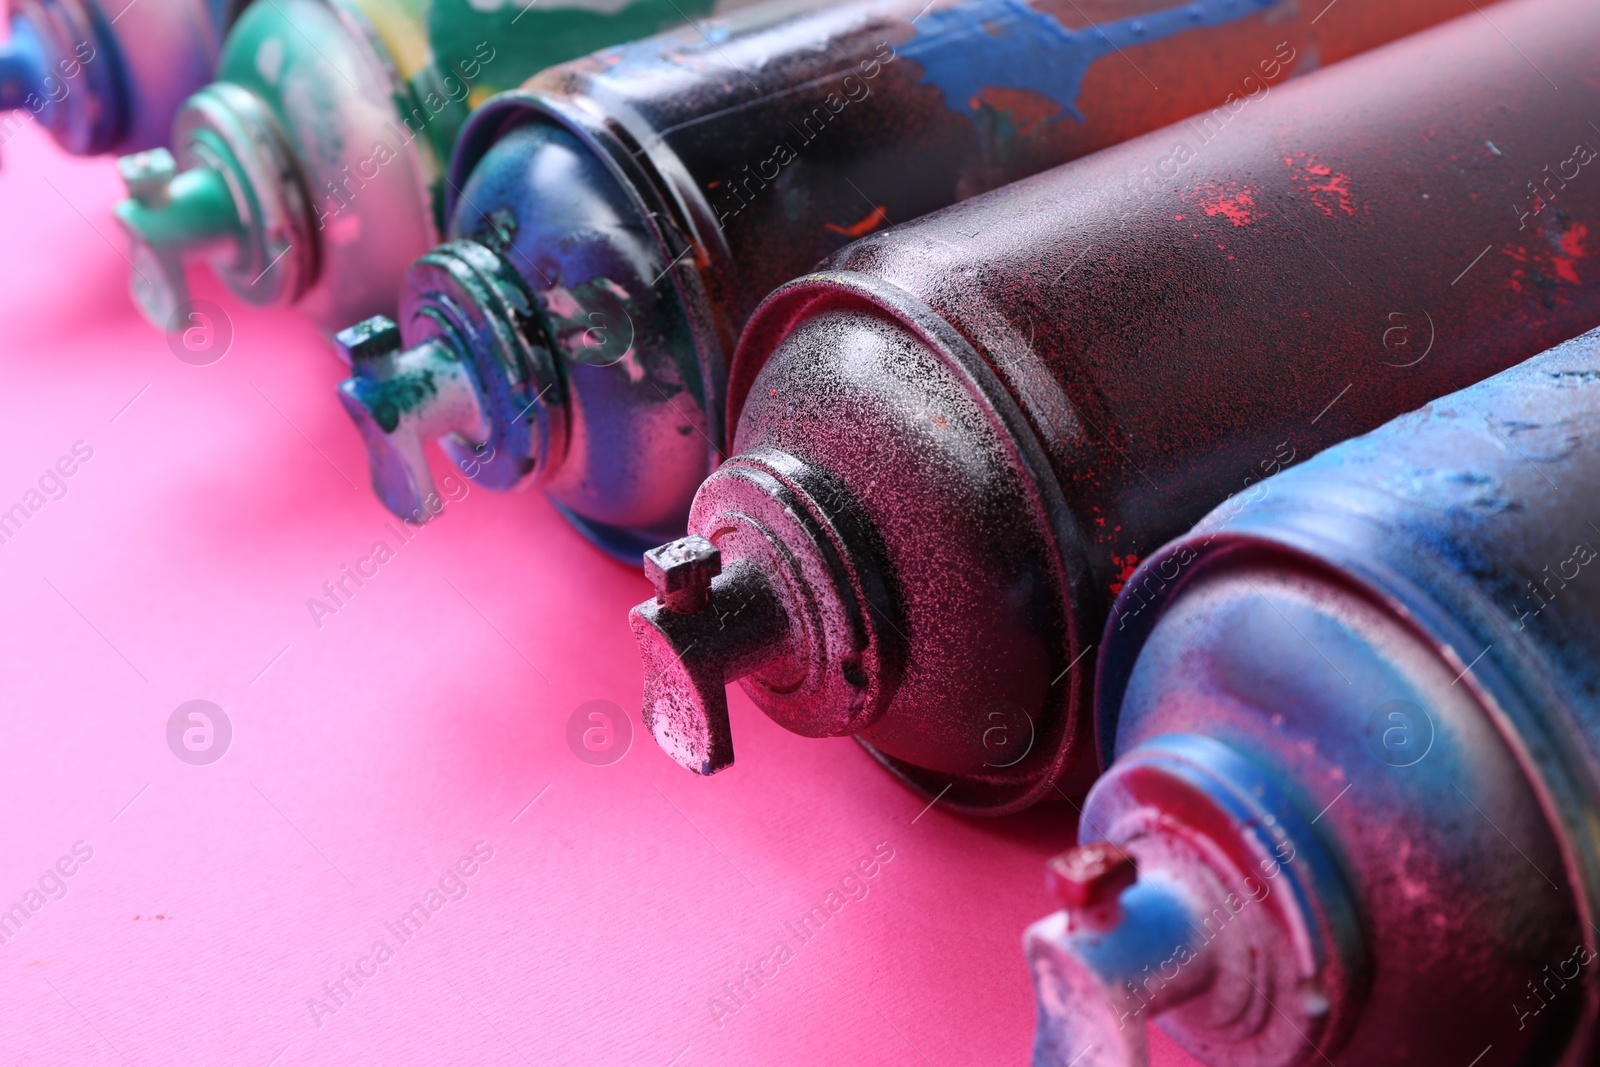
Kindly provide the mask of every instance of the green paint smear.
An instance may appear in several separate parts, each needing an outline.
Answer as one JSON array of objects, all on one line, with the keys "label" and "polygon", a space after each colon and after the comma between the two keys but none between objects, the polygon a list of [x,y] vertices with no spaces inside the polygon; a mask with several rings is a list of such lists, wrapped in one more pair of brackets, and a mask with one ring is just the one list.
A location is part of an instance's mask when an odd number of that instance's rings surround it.
[{"label": "green paint smear", "polygon": [[356,390],[360,399],[384,433],[392,433],[398,425],[402,414],[424,407],[434,399],[438,392],[433,372],[427,370],[415,375],[404,375],[383,379],[355,378]]},{"label": "green paint smear", "polygon": [[575,8],[543,8],[526,0],[508,0],[502,8],[489,12],[475,10],[466,0],[435,0],[430,13],[428,27],[436,62],[441,71],[471,70],[479,47],[487,42],[496,51],[493,59],[479,68],[473,87],[494,92],[514,88],[547,67],[611,46],[684,25],[685,19],[710,14],[715,0],[637,0],[611,15]]}]

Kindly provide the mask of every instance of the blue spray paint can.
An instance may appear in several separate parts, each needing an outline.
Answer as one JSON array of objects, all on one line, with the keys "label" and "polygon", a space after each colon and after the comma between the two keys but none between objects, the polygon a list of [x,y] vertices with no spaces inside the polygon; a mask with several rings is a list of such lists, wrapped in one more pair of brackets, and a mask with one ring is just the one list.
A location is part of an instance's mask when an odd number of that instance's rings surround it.
[{"label": "blue spray paint can", "polygon": [[173,117],[185,99],[210,79],[218,58],[222,37],[246,0],[24,0],[11,4],[10,36],[0,47],[0,119],[0,144],[32,120],[42,123],[65,150],[81,155],[144,150],[168,143]]},{"label": "blue spray paint can", "polygon": [[1040,1001],[1036,1067],[1061,1067],[1088,1044],[1102,1050],[1085,1063],[1137,1063],[1150,1020],[1209,1063],[1469,1063],[1491,1046],[1498,1063],[1593,1063],[1600,992],[1596,921],[1600,903],[1600,377],[1599,330],[1331,449],[1232,498],[1134,572],[1112,613],[1101,651],[1097,731],[1105,772],[1084,804],[1079,847],[1051,863],[1066,909],[1030,928],[1026,941]]}]

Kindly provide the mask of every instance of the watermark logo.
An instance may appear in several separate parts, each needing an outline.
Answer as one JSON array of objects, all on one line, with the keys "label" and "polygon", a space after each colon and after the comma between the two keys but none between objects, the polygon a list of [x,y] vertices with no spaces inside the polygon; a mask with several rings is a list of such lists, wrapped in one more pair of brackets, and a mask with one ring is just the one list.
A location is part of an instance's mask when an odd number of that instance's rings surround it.
[{"label": "watermark logo", "polygon": [[1021,762],[1032,750],[1035,740],[1035,729],[1032,717],[1020,704],[1008,701],[999,701],[986,708],[982,722],[983,732],[981,736],[985,766],[998,769],[1009,768]]},{"label": "watermark logo", "polygon": [[221,707],[209,700],[195,699],[184,703],[175,710],[167,722],[166,733],[168,746],[176,757],[187,764],[198,766],[208,765],[221,759],[231,745],[233,733],[230,719]]},{"label": "watermark logo", "polygon": [[608,293],[612,307],[588,312],[585,318],[587,325],[570,338],[564,338],[569,359],[598,367],[609,367],[632,355],[636,333],[632,317],[613,294]]},{"label": "watermark logo", "polygon": [[630,750],[633,739],[633,727],[631,717],[618,705],[608,700],[597,699],[584,702],[574,709],[567,722],[566,734],[568,746],[578,759],[593,766],[606,766],[619,762]]},{"label": "watermark logo", "polygon": [[598,367],[610,367],[633,355],[636,332],[634,321],[628,309],[629,294],[621,285],[603,276],[575,286],[569,291],[559,286],[553,287],[542,295],[555,342],[568,361]]},{"label": "watermark logo", "polygon": [[[1430,314],[1424,309],[1418,308],[1411,311],[1398,310],[1389,312],[1385,318],[1385,328],[1382,335],[1384,354],[1379,360],[1387,365],[1398,368],[1409,368],[1422,362],[1430,353],[1436,339],[1436,330]],[[1421,328],[1426,325],[1426,338],[1424,342]]]},{"label": "watermark logo", "polygon": [[1394,767],[1409,767],[1419,762],[1428,754],[1434,741],[1435,731],[1431,716],[1420,706],[1405,700],[1392,700],[1381,705],[1369,715],[1366,727],[1366,739],[1369,750],[1380,760]]},{"label": "watermark logo", "polygon": [[231,319],[220,306],[211,301],[197,300],[180,302],[168,319],[166,331],[169,348],[178,359],[191,366],[208,366],[221,360],[230,349],[235,334]]}]

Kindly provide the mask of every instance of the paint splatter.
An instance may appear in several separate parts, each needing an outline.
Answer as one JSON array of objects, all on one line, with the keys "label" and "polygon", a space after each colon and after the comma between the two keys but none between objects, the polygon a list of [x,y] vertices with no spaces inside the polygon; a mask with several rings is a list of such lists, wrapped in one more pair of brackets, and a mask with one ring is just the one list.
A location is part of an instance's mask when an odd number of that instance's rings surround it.
[{"label": "paint splatter", "polygon": [[859,238],[873,231],[887,220],[887,213],[884,205],[875,205],[874,210],[862,219],[847,226],[842,226],[832,223],[824,223],[825,227],[828,231],[851,238]]},{"label": "paint splatter", "polygon": [[1291,168],[1299,167],[1299,172],[1291,174],[1291,181],[1301,183],[1309,193],[1312,201],[1325,216],[1332,218],[1338,211],[1347,216],[1354,216],[1356,211],[1351,192],[1351,180],[1348,175],[1334,171],[1328,165],[1318,162],[1315,154],[1297,153],[1283,158],[1284,163]]},{"label": "paint splatter", "polygon": [[1042,134],[1047,126],[1063,112],[1061,106],[1053,100],[1031,91],[996,87],[984,87],[969,103],[974,110],[985,108],[1004,116],[1010,125],[1009,134],[1032,137]]},{"label": "paint splatter", "polygon": [[1587,226],[1582,223],[1575,223],[1562,234],[1552,233],[1548,234],[1553,250],[1554,269],[1557,279],[1579,285],[1581,281],[1576,270],[1576,263],[1588,253],[1583,244],[1588,233]]},{"label": "paint splatter", "polygon": [[1110,592],[1114,595],[1118,595],[1136,570],[1140,561],[1136,554],[1129,553],[1126,557],[1112,554],[1111,558],[1113,562],[1119,569],[1118,578],[1109,584]]},{"label": "paint splatter", "polygon": [[1204,195],[1198,204],[1207,215],[1213,217],[1221,216],[1227,218],[1236,226],[1245,226],[1254,221],[1255,191],[1245,187],[1233,193],[1214,188]]},{"label": "paint splatter", "polygon": [[1578,271],[1579,262],[1595,251],[1587,246],[1589,230],[1586,224],[1573,221],[1565,212],[1555,212],[1543,228],[1544,244],[1531,246],[1505,245],[1499,251],[1515,263],[1506,281],[1507,288],[1521,295],[1539,295],[1547,306],[1554,306],[1555,292],[1561,282],[1576,285],[1583,283]]},{"label": "paint splatter", "polygon": [[1080,30],[1069,29],[1053,15],[1022,0],[969,0],[918,15],[916,36],[898,51],[923,68],[923,80],[939,87],[951,112],[969,115],[987,90],[1023,90],[1051,100],[1080,123],[1085,119],[1076,102],[1088,69],[1099,59],[1192,30],[1226,24],[1282,4],[1285,0],[1255,0],[1223,2],[1200,0]]}]

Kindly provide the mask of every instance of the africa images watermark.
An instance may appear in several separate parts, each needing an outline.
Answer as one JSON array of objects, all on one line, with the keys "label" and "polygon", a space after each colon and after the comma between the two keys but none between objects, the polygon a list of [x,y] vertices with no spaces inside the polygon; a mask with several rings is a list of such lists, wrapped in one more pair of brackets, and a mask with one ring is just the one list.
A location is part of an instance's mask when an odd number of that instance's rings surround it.
[{"label": "africa images watermark", "polygon": [[[1584,968],[1595,961],[1597,955],[1585,944],[1579,943],[1567,958],[1557,963],[1553,973],[1549,964],[1544,965],[1542,980],[1536,985],[1533,979],[1528,980],[1526,986],[1531,994],[1530,1003],[1535,1006],[1524,1008],[1515,1003],[1511,1005],[1519,1023],[1519,1031],[1526,1028],[1527,1020],[1538,1015],[1559,997],[1569,984],[1576,981]],[[1573,966],[1573,971],[1569,974],[1564,969],[1565,964]],[[1556,988],[1550,988],[1553,981]]]},{"label": "africa images watermark", "polygon": [[[1513,204],[1512,209],[1519,219],[1519,231],[1527,229],[1530,219],[1538,216],[1557,199],[1558,193],[1566,188],[1567,184],[1577,178],[1583,167],[1593,161],[1599,153],[1589,144],[1581,143],[1574,147],[1572,155],[1557,165],[1557,172],[1552,174],[1549,164],[1542,168],[1543,179],[1536,184],[1537,179],[1526,183],[1529,194],[1527,201],[1522,205]],[[1556,183],[1560,188],[1551,188],[1551,182]],[[1568,166],[1572,168],[1570,174],[1565,171]]]},{"label": "africa images watermark", "polygon": [[1273,455],[1258,462],[1259,472],[1253,472],[1244,479],[1241,489],[1212,511],[1204,520],[1207,536],[1199,545],[1184,545],[1179,551],[1164,558],[1152,569],[1147,570],[1138,581],[1118,590],[1120,597],[1114,612],[1118,620],[1118,631],[1124,630],[1130,619],[1136,617],[1190,565],[1198,559],[1201,552],[1226,530],[1230,522],[1249,507],[1265,499],[1272,491],[1266,481],[1294,462],[1298,451],[1288,440],[1275,446]]},{"label": "africa images watermark", "polygon": [[74,476],[83,464],[93,458],[94,450],[85,440],[73,442],[69,454],[62,455],[39,476],[35,487],[28,488],[22,495],[20,501],[0,511],[0,544],[6,544],[18,534],[26,523],[48,503],[64,499],[69,493],[68,479]]},{"label": "africa images watermark", "polygon": [[[1273,56],[1257,63],[1258,75],[1254,70],[1240,81],[1245,93],[1229,92],[1222,103],[1208,112],[1185,121],[1184,126],[1193,133],[1200,149],[1215,140],[1232,121],[1249,105],[1266,98],[1274,82],[1280,80],[1297,57],[1297,50],[1286,40],[1276,46]],[[1141,214],[1156,190],[1173,180],[1198,157],[1198,149],[1181,139],[1155,166],[1144,165],[1124,191],[1124,207],[1119,216],[1119,224],[1124,225]]]},{"label": "africa images watermark", "polygon": [[724,1028],[726,1020],[747,1006],[766,985],[777,978],[783,966],[795,958],[796,950],[811,942],[847,904],[865,899],[871,889],[869,884],[895,856],[893,847],[887,841],[876,844],[871,853],[858,859],[821,900],[802,913],[798,920],[784,923],[785,936],[780,936],[763,956],[743,968],[738,977],[725,983],[707,1002],[711,1020],[718,1030]]},{"label": "africa images watermark", "polygon": [[388,539],[380,538],[372,544],[367,554],[350,563],[343,564],[338,574],[322,583],[322,596],[308,597],[305,604],[318,631],[324,628],[326,618],[337,614],[351,603],[359,591],[380,575],[382,567],[397,557],[398,551],[416,539],[427,521],[441,514],[447,503],[460,503],[470,494],[470,483],[448,473],[438,481],[444,496],[431,491],[424,497],[421,508],[398,523],[387,521],[383,524],[395,543],[392,547]]},{"label": "africa images watermark", "polygon": [[63,854],[38,877],[36,886],[31,886],[23,893],[18,901],[7,908],[0,908],[0,945],[9,944],[22,930],[25,924],[51,901],[60,901],[66,897],[69,889],[68,882],[94,855],[94,849],[87,841],[79,840],[72,845],[70,855]]},{"label": "africa images watermark", "polygon": [[457,77],[446,74],[438,81],[441,92],[429,91],[416,97],[416,106],[401,115],[400,125],[389,119],[384,123],[396,137],[395,145],[383,140],[375,141],[369,153],[352,167],[349,163],[339,167],[339,176],[322,181],[331,209],[315,208],[317,229],[322,230],[330,219],[337,218],[355,199],[368,182],[376,180],[383,167],[400,157],[404,147],[427,135],[430,122],[453,104],[464,104],[471,92],[473,83],[486,65],[495,59],[497,52],[488,41],[478,43],[472,58],[459,61],[453,72]]},{"label": "africa images watermark", "polygon": [[1526,600],[1521,599],[1521,592],[1511,606],[1517,620],[1516,630],[1526,630],[1528,619],[1538,617],[1571,582],[1579,577],[1583,569],[1600,555],[1589,541],[1578,541],[1569,557],[1555,564],[1555,573],[1551,573],[1551,565],[1547,564],[1542,568],[1542,576],[1537,580],[1527,580],[1525,586]]},{"label": "africa images watermark", "polygon": [[87,41],[80,41],[74,47],[72,56],[58,59],[57,67],[65,81],[47,73],[42,79],[41,86],[45,95],[30,91],[17,107],[0,117],[0,145],[7,143],[25,126],[39,117],[49,105],[63,103],[71,93],[70,81],[78,76],[84,66],[96,58],[96,49]]},{"label": "africa images watermark", "polygon": [[1148,964],[1141,978],[1125,980],[1123,988],[1125,1009],[1120,1011],[1118,1029],[1125,1029],[1130,1019],[1136,1020],[1166,986],[1177,979],[1183,969],[1198,958],[1198,953],[1224,932],[1238,915],[1251,905],[1263,904],[1272,893],[1272,883],[1287,865],[1294,861],[1298,853],[1288,838],[1282,838],[1273,847],[1273,855],[1259,859],[1260,879],[1251,874],[1243,879],[1244,897],[1231,891],[1202,918],[1194,931],[1205,940],[1186,941],[1175,946],[1169,956],[1157,965],[1154,973]]},{"label": "africa images watermark", "polygon": [[[872,58],[861,60],[853,72],[844,74],[838,84],[823,96],[823,100],[799,120],[798,126],[792,120],[789,125],[798,135],[800,148],[804,148],[824,132],[830,122],[852,104],[866,100],[871,94],[870,82],[878,76],[883,68],[897,58],[893,47],[885,42],[879,45]],[[778,141],[770,156],[751,167],[748,163],[742,169],[742,174],[719,184],[725,202],[713,204],[719,227],[740,213],[754,201],[757,193],[779,177],[782,169],[799,158],[799,152],[789,140]]]},{"label": "africa images watermark", "polygon": [[394,921],[384,922],[385,929],[395,942],[392,947],[386,937],[375,938],[367,951],[350,964],[342,965],[338,977],[324,982],[321,993],[307,998],[306,1006],[316,1027],[321,1030],[328,1018],[350,1004],[360,989],[379,974],[382,967],[393,959],[399,947],[414,938],[448,903],[461,900],[469,893],[469,882],[494,856],[494,849],[481,838],[473,844],[471,852],[462,856],[432,885]]}]

